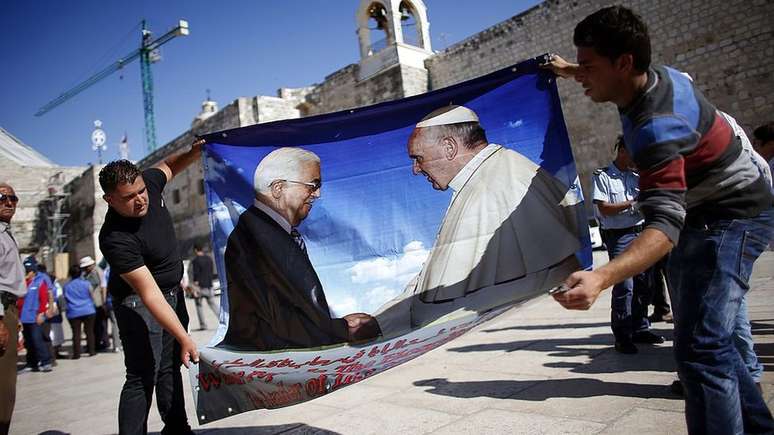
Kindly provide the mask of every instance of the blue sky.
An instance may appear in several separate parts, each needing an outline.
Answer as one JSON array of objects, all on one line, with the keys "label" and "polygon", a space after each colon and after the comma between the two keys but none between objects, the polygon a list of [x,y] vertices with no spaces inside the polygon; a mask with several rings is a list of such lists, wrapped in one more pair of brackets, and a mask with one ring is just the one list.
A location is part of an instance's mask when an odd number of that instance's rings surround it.
[{"label": "blue sky", "polygon": [[[157,135],[159,144],[164,144],[188,129],[208,89],[221,107],[240,96],[274,95],[278,87],[299,87],[321,82],[325,76],[359,59],[354,14],[359,4],[359,0],[209,1],[63,1],[42,1],[8,1],[0,3],[0,23],[4,36],[0,41],[3,63],[0,69],[0,125],[57,163],[64,165],[83,165],[97,160],[89,142],[94,120],[100,119],[107,134],[107,158],[117,158],[117,145],[125,131],[128,135],[133,160],[143,157],[143,117],[139,65],[136,61],[41,118],[32,116],[40,107],[66,90],[138,47],[140,20],[145,18],[156,37],[175,26],[179,18],[189,20],[191,36],[174,39],[162,48],[162,62],[153,65]],[[474,4],[440,0],[427,0],[433,49],[442,49],[537,4],[537,0],[489,0]]]}]

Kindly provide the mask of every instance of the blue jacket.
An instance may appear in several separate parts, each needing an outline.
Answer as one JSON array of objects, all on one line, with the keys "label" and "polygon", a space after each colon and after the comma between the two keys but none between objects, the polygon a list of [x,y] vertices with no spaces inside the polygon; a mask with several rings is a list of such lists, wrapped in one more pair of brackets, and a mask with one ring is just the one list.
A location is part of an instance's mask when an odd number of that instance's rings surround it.
[{"label": "blue jacket", "polygon": [[51,282],[49,277],[44,273],[38,272],[34,277],[28,286],[28,290],[24,299],[24,303],[20,315],[20,322],[29,324],[36,323],[36,317],[38,312],[45,311],[40,309],[40,298],[39,293],[41,285],[45,283],[48,289],[52,289],[53,285]]},{"label": "blue jacket", "polygon": [[91,283],[82,277],[70,280],[64,287],[64,292],[66,303],[66,314],[68,319],[71,319],[95,314],[95,307],[90,293],[91,287]]}]

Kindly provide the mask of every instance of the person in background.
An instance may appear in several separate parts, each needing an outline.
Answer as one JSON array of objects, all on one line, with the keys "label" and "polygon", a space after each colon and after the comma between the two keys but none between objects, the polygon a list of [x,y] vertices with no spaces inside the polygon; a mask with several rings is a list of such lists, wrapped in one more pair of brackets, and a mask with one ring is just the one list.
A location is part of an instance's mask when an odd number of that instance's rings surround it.
[{"label": "person in background", "polygon": [[56,366],[56,359],[63,359],[68,357],[61,353],[61,347],[64,342],[63,320],[62,315],[64,304],[60,303],[63,299],[62,287],[53,275],[48,272],[47,267],[43,264],[39,264],[39,271],[48,275],[50,282],[53,284],[49,290],[49,308],[46,314],[47,319],[44,325],[44,337],[49,345],[49,350],[52,356],[52,364]]},{"label": "person in background", "polygon": [[44,337],[43,325],[46,319],[46,312],[49,307],[49,289],[52,285],[47,274],[38,271],[38,264],[34,256],[28,256],[23,263],[26,273],[27,293],[23,300],[20,318],[23,328],[24,341],[27,354],[25,371],[42,372],[52,372],[52,358]]},{"label": "person in background", "polygon": [[[636,203],[639,192],[639,177],[633,162],[624,145],[623,137],[619,136],[615,142],[616,159],[606,167],[595,170],[593,176],[593,201],[597,209],[601,228],[601,233],[611,261],[621,254],[642,231],[643,217],[636,207]],[[611,325],[615,338],[615,351],[626,354],[638,353],[635,343],[659,344],[664,342],[664,338],[650,332],[650,324],[647,317],[647,309],[650,298],[650,275],[652,271],[648,270],[613,285],[611,304]]]},{"label": "person in background", "polygon": [[[110,324],[110,332],[111,350],[113,353],[117,353],[122,349],[120,341],[120,333],[115,312],[112,295],[108,291],[105,303],[105,307]],[[103,259],[100,266],[104,271],[102,275],[103,279],[103,287],[107,289],[107,284],[110,274],[110,265]]]},{"label": "person in background", "polygon": [[94,326],[96,311],[91,294],[92,284],[84,278],[81,273],[81,268],[77,265],[72,265],[69,270],[70,281],[64,287],[64,295],[66,302],[67,309],[66,314],[72,330],[73,346],[72,359],[80,359],[81,348],[82,326],[85,331],[87,339],[87,348],[89,356],[96,356],[96,350]]},{"label": "person in background", "polygon": [[101,351],[106,350],[109,346],[109,342],[107,326],[108,315],[105,308],[106,294],[107,290],[103,285],[103,281],[102,273],[96,265],[95,260],[90,256],[86,256],[80,259],[80,267],[86,280],[90,282],[92,286],[92,296],[96,310],[96,314],[94,326],[95,330],[96,344],[97,351]]},{"label": "person in background", "polygon": [[213,262],[211,258],[204,253],[204,248],[200,245],[195,245],[194,249],[195,253],[195,258],[191,261],[190,268],[191,276],[190,291],[194,299],[201,331],[207,329],[205,317],[202,308],[202,300],[205,300],[207,304],[217,319],[220,314],[213,300],[212,288],[213,278]]}]

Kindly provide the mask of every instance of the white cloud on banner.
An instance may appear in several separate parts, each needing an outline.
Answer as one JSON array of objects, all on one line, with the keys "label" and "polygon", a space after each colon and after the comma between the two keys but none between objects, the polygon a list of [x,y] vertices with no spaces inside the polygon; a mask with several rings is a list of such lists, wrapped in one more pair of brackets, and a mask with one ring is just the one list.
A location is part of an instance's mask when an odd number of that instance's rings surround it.
[{"label": "white cloud on banner", "polygon": [[353,283],[358,284],[392,282],[396,280],[407,281],[420,271],[422,265],[430,252],[424,248],[423,242],[418,241],[411,241],[403,247],[403,254],[395,258],[386,258],[382,257],[357,263],[349,269]]},{"label": "white cloud on banner", "polygon": [[332,303],[329,307],[329,309],[333,317],[341,317],[347,314],[353,313],[358,311],[358,303],[356,299],[352,297],[346,297],[340,301]]},{"label": "white cloud on banner", "polygon": [[356,287],[365,288],[365,291],[357,292],[357,309],[367,312],[372,312],[386,302],[402,293],[407,283],[419,273],[423,264],[427,258],[429,252],[420,241],[412,241],[404,246],[402,254],[393,258],[386,258],[382,257],[360,262],[348,269],[351,281]]}]

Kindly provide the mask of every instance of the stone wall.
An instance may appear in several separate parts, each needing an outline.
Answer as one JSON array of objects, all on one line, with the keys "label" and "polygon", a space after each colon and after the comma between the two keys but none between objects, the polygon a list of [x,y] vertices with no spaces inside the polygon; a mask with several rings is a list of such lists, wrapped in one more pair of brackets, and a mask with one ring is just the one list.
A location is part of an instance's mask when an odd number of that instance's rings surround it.
[{"label": "stone wall", "polygon": [[[732,114],[749,133],[756,126],[772,120],[772,106],[774,102],[774,81],[771,76],[774,65],[774,4],[769,0],[683,0],[622,0],[618,2],[637,11],[648,24],[652,41],[654,63],[667,64],[689,73],[708,99],[720,109]],[[575,49],[572,43],[572,34],[575,24],[589,14],[611,3],[604,1],[570,1],[548,0],[523,13],[483,31],[426,60],[432,89],[438,89],[506,67],[521,60],[547,52],[555,52],[570,60],[575,60]],[[590,173],[594,168],[606,165],[612,157],[612,142],[621,129],[613,104],[594,104],[582,94],[580,86],[573,81],[559,80],[559,90],[574,152],[585,190],[589,188]]]},{"label": "stone wall", "polygon": [[67,187],[70,193],[67,204],[67,211],[70,215],[66,229],[68,240],[67,252],[69,253],[69,264],[76,264],[80,258],[89,255],[99,263],[103,257],[99,249],[98,235],[103,223],[108,208],[107,204],[102,198],[103,193],[99,184],[98,175],[103,165],[88,167],[80,176],[72,180]]},{"label": "stone wall", "polygon": [[20,200],[17,206],[17,210],[12,221],[12,230],[22,253],[35,253],[46,244],[47,217],[41,214],[42,203],[49,198],[50,179],[57,178],[57,183],[59,188],[83,171],[83,167],[70,167],[50,166],[40,167],[20,166],[7,159],[0,159],[0,181],[6,182],[12,186]]},{"label": "stone wall", "polygon": [[315,115],[375,104],[427,92],[427,71],[406,65],[396,64],[377,73],[363,80],[359,80],[359,64],[352,64],[333,73],[325,78],[324,82],[316,86],[314,90],[306,96],[304,105],[306,109],[306,115]]}]

